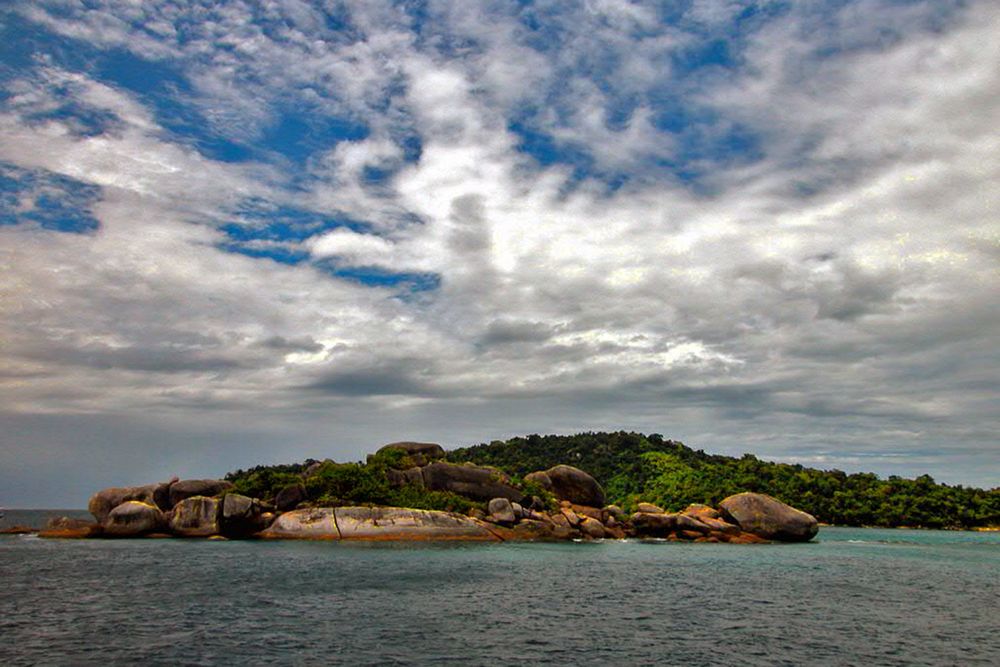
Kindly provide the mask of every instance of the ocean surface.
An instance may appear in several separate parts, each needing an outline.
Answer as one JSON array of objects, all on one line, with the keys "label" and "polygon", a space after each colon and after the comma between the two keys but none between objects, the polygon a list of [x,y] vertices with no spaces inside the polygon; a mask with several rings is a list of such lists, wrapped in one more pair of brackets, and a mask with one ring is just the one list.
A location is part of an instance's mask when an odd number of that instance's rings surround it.
[{"label": "ocean surface", "polygon": [[[973,532],[823,528],[814,543],[787,545],[746,545],[621,542],[546,544],[360,544],[178,540],[45,540],[32,536],[0,536],[0,665],[535,665],[969,665],[997,665],[1000,654],[1000,535]],[[46,513],[8,510],[0,526],[44,523]]]}]

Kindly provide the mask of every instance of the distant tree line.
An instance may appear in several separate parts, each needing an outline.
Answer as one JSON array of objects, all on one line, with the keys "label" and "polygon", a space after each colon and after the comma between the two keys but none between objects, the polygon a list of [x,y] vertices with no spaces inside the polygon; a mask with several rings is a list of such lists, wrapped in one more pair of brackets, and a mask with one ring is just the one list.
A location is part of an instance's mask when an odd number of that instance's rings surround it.
[{"label": "distant tree line", "polygon": [[594,476],[605,487],[609,500],[630,511],[638,501],[650,501],[669,510],[679,510],[691,503],[715,504],[729,495],[745,491],[766,493],[816,516],[822,522],[840,525],[893,527],[966,528],[1000,525],[1000,487],[989,490],[936,483],[928,474],[912,479],[892,476],[885,480],[872,473],[848,474],[839,470],[820,470],[799,465],[763,461],[748,453],[739,458],[707,454],[656,434],[616,433],[583,433],[569,436],[533,435],[453,450],[448,459],[495,466],[518,476],[563,463],[581,468]]}]

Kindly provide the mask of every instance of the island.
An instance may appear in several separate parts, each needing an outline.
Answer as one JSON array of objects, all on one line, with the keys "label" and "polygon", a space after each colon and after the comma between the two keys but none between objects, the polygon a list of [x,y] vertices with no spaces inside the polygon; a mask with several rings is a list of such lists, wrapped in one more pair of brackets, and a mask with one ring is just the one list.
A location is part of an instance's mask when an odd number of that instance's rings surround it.
[{"label": "island", "polygon": [[581,540],[633,538],[677,541],[744,543],[809,541],[821,525],[936,528],[988,530],[1000,525],[1000,490],[943,485],[924,475],[911,479],[810,468],[795,464],[766,461],[749,454],[737,457],[708,454],[657,435],[621,431],[520,437],[445,451],[439,444],[407,441],[381,446],[363,462],[338,463],[330,459],[280,465],[262,465],[229,473],[222,479],[171,480],[143,486],[106,489],[95,494],[88,505],[95,521],[56,519],[39,534],[45,537],[195,537],[217,539],[435,540]]},{"label": "island", "polygon": [[231,479],[177,479],[141,486],[108,488],[95,493],[87,506],[95,521],[55,518],[38,535],[48,538],[153,538],[361,540],[376,541],[581,541],[634,538],[707,543],[749,544],[808,541],[818,533],[817,519],[763,493],[742,492],[723,499],[716,507],[695,503],[673,513],[647,502],[637,502],[631,514],[614,504],[607,504],[604,488],[592,475],[576,467],[562,463],[515,478],[497,467],[449,461],[445,450],[437,443],[399,442],[384,445],[364,463],[311,462],[297,470],[264,467],[231,475]]}]

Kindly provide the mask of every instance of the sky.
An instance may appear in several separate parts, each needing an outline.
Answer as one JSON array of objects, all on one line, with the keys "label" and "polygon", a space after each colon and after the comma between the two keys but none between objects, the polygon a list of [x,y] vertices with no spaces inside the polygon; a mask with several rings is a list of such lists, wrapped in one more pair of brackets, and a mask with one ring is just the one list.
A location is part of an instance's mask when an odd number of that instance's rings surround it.
[{"label": "sky", "polygon": [[82,506],[97,488],[181,477],[210,477],[251,465],[323,458],[358,460],[384,442],[409,439],[461,446],[526,434],[622,429],[655,432],[705,451],[889,475],[930,474],[940,482],[1000,486],[998,311],[1000,240],[1000,5],[995,2],[848,0],[805,2],[676,1],[398,2],[15,0],[0,9],[0,506]]}]

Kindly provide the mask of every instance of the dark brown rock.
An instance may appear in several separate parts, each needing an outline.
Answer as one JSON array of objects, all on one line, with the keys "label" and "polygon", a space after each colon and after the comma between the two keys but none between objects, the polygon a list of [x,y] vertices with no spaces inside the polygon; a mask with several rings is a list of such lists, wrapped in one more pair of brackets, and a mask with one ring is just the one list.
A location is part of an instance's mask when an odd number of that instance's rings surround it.
[{"label": "dark brown rock", "polygon": [[627,516],[620,506],[612,504],[605,507],[604,510],[619,523],[623,523],[627,521]]},{"label": "dark brown rock", "polygon": [[683,514],[676,514],[675,525],[678,530],[696,531],[703,534],[707,533],[712,529],[707,524],[691,516]]},{"label": "dark brown rock", "polygon": [[424,485],[427,489],[435,491],[449,491],[475,500],[488,501],[494,498],[503,498],[518,502],[523,498],[523,493],[512,485],[507,475],[495,469],[470,465],[460,465],[444,462],[434,462],[420,469]]},{"label": "dark brown rock", "polygon": [[227,480],[197,479],[177,481],[170,485],[169,492],[169,500],[171,509],[185,499],[197,496],[212,497],[233,489],[233,484]]},{"label": "dark brown rock", "polygon": [[574,512],[582,517],[590,517],[603,523],[607,516],[603,509],[599,509],[595,507],[591,507],[583,505],[571,504],[570,507]]},{"label": "dark brown rock", "polygon": [[581,532],[588,537],[595,539],[602,539],[605,534],[605,530],[603,524],[598,520],[591,517],[584,517],[579,526]]},{"label": "dark brown rock", "polygon": [[229,493],[223,498],[220,519],[221,534],[228,537],[237,538],[244,538],[253,535],[266,527],[263,513],[260,503],[254,499],[238,494]]},{"label": "dark brown rock", "polygon": [[420,467],[412,467],[404,470],[391,469],[387,470],[387,477],[390,483],[394,486],[399,487],[407,485],[414,485],[423,489],[424,485]]},{"label": "dark brown rock", "polygon": [[647,513],[637,512],[631,516],[631,524],[632,530],[636,536],[643,537],[665,537],[677,528],[677,514],[667,514]]},{"label": "dark brown rock", "polygon": [[557,465],[545,471],[531,473],[525,476],[526,480],[536,482],[551,492],[560,500],[567,500],[575,504],[598,508],[604,506],[606,501],[604,490],[592,476],[583,471],[568,465]]},{"label": "dark brown rock", "polygon": [[626,535],[623,529],[617,526],[604,525],[605,539],[624,539]]},{"label": "dark brown rock", "polygon": [[306,492],[304,487],[300,484],[292,484],[280,490],[275,498],[275,503],[276,509],[280,512],[285,512],[293,510],[302,502],[306,500]]},{"label": "dark brown rock", "polygon": [[768,495],[748,492],[728,497],[720,503],[719,509],[723,517],[728,521],[739,526],[742,530],[766,539],[784,541],[808,541],[818,533],[818,523],[812,515],[796,509]]}]

